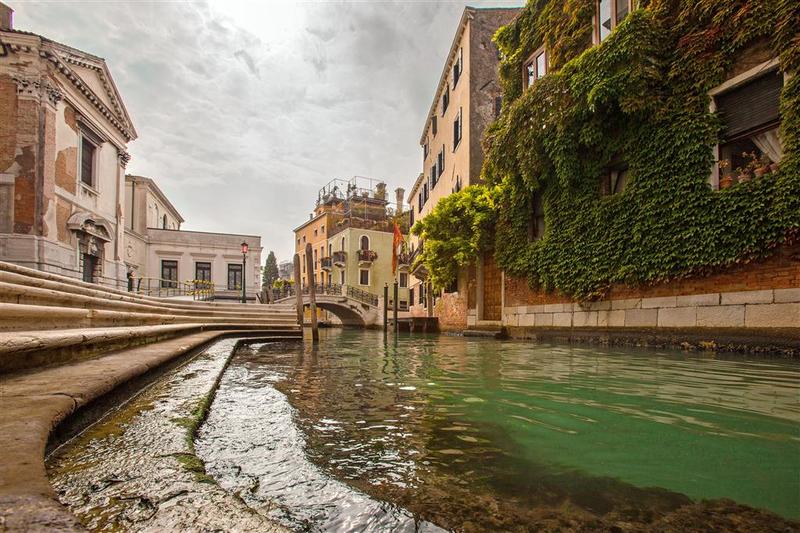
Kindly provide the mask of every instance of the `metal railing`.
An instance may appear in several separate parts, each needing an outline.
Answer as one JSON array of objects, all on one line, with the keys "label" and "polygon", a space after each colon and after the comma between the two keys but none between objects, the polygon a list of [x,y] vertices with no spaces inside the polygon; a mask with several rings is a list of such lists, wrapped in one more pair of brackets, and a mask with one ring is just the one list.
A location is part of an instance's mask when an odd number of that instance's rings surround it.
[{"label": "metal railing", "polygon": [[347,254],[345,251],[334,251],[332,255],[332,259],[334,264],[346,264],[346,260]]},{"label": "metal railing", "polygon": [[169,279],[145,277],[146,278],[135,278],[132,292],[143,295],[159,297],[192,296],[193,299],[199,301],[209,301],[214,300],[215,291],[215,287],[212,281],[199,280],[181,281]]},{"label": "metal railing", "polygon": [[347,286],[346,291],[347,296],[353,299],[372,306],[377,307],[379,303],[379,297],[376,295],[367,291],[350,286]]},{"label": "metal railing", "polygon": [[378,254],[373,250],[367,250],[359,249],[357,252],[358,261],[363,262],[372,262],[377,260]]},{"label": "metal railing", "polygon": [[321,258],[321,268],[330,270],[332,267],[332,257],[325,257]]}]

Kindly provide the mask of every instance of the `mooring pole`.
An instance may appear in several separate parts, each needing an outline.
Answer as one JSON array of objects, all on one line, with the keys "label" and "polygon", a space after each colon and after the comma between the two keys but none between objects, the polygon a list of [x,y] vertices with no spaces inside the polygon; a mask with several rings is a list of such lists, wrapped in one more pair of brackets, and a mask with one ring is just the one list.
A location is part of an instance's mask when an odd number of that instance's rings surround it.
[{"label": "mooring pole", "polygon": [[315,293],[316,285],[315,281],[313,277],[314,273],[314,264],[312,256],[313,252],[311,244],[307,242],[306,247],[306,263],[307,275],[310,282],[308,283],[309,291],[309,297],[311,317],[312,339],[313,343],[319,343],[319,334],[317,320],[316,297]]},{"label": "mooring pole", "polygon": [[385,334],[388,329],[388,285],[389,284],[385,283],[383,294],[383,304],[384,302],[383,311],[383,330]]},{"label": "mooring pole", "polygon": [[296,297],[296,310],[298,323],[302,329],[303,323],[303,306],[301,280],[301,263],[299,254],[295,254],[293,259],[294,277],[294,281]]},{"label": "mooring pole", "polygon": [[395,279],[393,286],[393,309],[394,331],[396,333],[399,331],[398,314],[398,283]]}]

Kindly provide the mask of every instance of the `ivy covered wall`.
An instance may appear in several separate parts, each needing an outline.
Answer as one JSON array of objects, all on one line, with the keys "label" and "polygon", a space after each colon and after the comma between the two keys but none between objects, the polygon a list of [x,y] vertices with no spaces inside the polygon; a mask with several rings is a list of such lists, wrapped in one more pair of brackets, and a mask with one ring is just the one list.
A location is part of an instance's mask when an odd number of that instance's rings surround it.
[{"label": "ivy covered wall", "polygon": [[[483,185],[469,187],[443,201],[413,229],[426,241],[422,258],[438,287],[449,284],[458,268],[474,260],[480,250],[493,249],[497,263],[510,275],[527,278],[532,286],[583,300],[602,297],[614,284],[638,286],[719,270],[725,266],[764,258],[780,246],[800,238],[800,77],[793,75],[786,81],[780,97],[781,128],[784,153],[778,170],[725,190],[713,191],[708,181],[721,128],[720,118],[709,110],[709,91],[736,72],[738,60],[755,49],[780,58],[780,70],[794,75],[800,65],[800,3],[793,0],[643,0],[600,45],[591,46],[594,0],[531,0],[520,16],[494,36],[503,57],[499,74],[504,91],[503,112],[484,138]],[[550,73],[523,91],[523,62],[540,46],[547,46]],[[627,163],[627,185],[621,193],[602,196],[600,179],[610,162],[621,159]],[[546,230],[539,239],[531,235],[534,195],[541,195]]]}]

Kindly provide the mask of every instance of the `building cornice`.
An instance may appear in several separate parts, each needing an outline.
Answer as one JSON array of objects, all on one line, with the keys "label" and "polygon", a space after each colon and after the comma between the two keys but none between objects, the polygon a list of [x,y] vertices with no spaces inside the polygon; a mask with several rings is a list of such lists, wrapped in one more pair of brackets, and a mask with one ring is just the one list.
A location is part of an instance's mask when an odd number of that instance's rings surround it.
[{"label": "building cornice", "polygon": [[143,176],[126,174],[125,178],[126,182],[133,182],[147,185],[153,194],[164,204],[181,223],[186,222],[177,210],[158,186],[153,179]]}]

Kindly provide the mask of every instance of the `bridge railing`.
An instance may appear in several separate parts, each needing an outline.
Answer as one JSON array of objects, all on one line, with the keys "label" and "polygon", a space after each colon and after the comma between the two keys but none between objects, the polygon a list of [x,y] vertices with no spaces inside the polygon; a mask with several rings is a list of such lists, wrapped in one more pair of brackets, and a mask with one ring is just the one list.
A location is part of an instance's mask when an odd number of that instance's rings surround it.
[{"label": "bridge railing", "polygon": [[379,297],[376,295],[367,291],[350,286],[347,286],[346,291],[346,295],[351,298],[360,302],[376,307],[379,305]]}]

